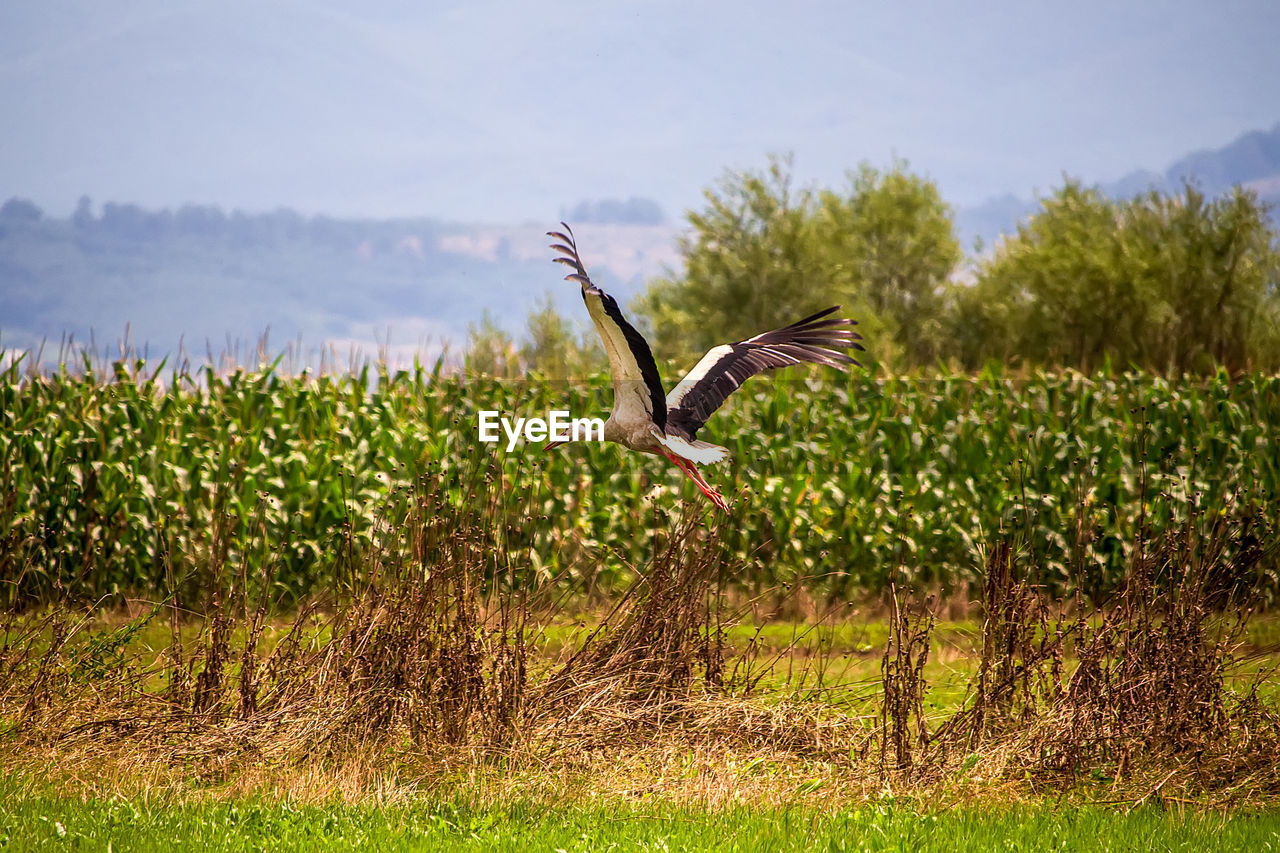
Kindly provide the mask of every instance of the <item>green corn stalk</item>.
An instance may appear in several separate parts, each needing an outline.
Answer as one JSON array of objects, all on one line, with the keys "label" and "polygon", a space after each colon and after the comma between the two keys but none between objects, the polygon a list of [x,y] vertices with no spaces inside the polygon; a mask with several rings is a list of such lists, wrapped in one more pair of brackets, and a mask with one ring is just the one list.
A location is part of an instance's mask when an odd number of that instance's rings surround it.
[{"label": "green corn stalk", "polygon": [[[647,559],[655,532],[683,499],[701,500],[695,489],[666,461],[596,444],[573,445],[547,454],[525,446],[515,453],[476,440],[479,410],[534,416],[565,408],[577,416],[604,414],[612,397],[607,376],[577,382],[507,381],[369,366],[344,374],[286,376],[277,365],[229,370],[150,367],[137,360],[98,367],[87,361],[39,375],[13,364],[0,374],[0,574],[9,603],[69,593],[90,599],[116,590],[155,595],[206,588],[216,567],[237,566],[251,577],[267,563],[276,566],[270,582],[296,596],[347,583],[360,554],[374,546],[391,497],[429,480],[447,489],[452,502],[502,521],[505,546],[549,580],[612,585]],[[1280,377],[1254,376],[1171,380],[1140,373],[1037,373],[1018,378],[993,371],[939,377],[787,374],[753,380],[709,424],[702,437],[729,447],[733,459],[705,471],[711,481],[736,499],[731,520],[708,512],[708,523],[724,525],[726,543],[751,569],[736,580],[756,588],[803,579],[837,597],[879,592],[895,577],[946,588],[975,578],[984,543],[1001,530],[1023,541],[1049,585],[1104,590],[1118,578],[1141,523],[1157,530],[1179,507],[1194,506],[1206,513],[1249,510],[1274,531],[1280,515]],[[1076,564],[1082,535],[1093,544],[1085,578]]]}]

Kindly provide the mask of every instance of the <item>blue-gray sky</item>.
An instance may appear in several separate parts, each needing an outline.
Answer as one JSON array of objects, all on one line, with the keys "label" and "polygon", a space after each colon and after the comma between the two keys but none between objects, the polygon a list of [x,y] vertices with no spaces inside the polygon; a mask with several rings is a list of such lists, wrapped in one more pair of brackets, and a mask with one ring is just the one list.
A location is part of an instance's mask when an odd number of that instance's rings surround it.
[{"label": "blue-gray sky", "polygon": [[861,159],[884,165],[896,154],[937,180],[949,201],[965,206],[1005,192],[1025,196],[1054,187],[1064,171],[1092,182],[1113,180],[1138,167],[1160,169],[1190,150],[1221,146],[1246,130],[1273,127],[1280,118],[1280,4],[1272,2],[808,2],[382,2],[243,0],[20,0],[0,6],[0,198],[26,196],[55,214],[70,211],[80,195],[159,207],[197,201],[260,211],[287,204],[305,212],[383,217],[414,215],[493,222],[545,221],[578,199],[639,195],[655,198],[676,219],[726,167],[762,167],[769,152],[793,151],[800,178],[835,186]]}]

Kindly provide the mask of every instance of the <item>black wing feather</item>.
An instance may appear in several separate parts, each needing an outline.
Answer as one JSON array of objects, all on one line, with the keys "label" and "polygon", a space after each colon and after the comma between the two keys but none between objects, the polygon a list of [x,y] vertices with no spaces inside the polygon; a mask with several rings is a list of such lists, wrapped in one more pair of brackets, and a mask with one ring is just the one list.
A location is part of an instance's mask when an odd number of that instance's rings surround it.
[{"label": "black wing feather", "polygon": [[725,352],[711,365],[698,364],[681,386],[702,366],[702,375],[681,392],[679,386],[672,393],[672,404],[667,413],[667,432],[693,440],[697,432],[728,397],[750,377],[764,370],[806,363],[825,365],[843,370],[850,364],[859,364],[855,359],[841,350],[864,350],[858,342],[862,337],[849,327],[857,324],[854,320],[828,317],[839,309],[837,305],[809,316],[788,326],[728,345]]}]

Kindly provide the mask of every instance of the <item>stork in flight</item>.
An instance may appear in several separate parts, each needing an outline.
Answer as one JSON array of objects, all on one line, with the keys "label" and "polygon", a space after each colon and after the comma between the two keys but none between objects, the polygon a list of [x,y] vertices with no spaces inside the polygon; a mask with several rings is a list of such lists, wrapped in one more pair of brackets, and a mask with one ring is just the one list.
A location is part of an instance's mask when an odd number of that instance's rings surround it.
[{"label": "stork in flight", "polygon": [[[728,513],[729,505],[723,496],[708,484],[696,467],[722,461],[728,454],[728,449],[696,439],[696,433],[735,389],[761,370],[805,363],[828,365],[844,371],[846,365],[859,363],[842,350],[862,350],[860,335],[847,327],[857,324],[849,319],[830,317],[840,306],[833,306],[787,326],[741,341],[712,348],[665,397],[657,366],[646,340],[623,316],[616,300],[592,283],[581,260],[570,226],[562,222],[563,232],[547,232],[556,242],[550,246],[560,254],[554,260],[574,270],[564,278],[580,283],[583,299],[603,342],[609,360],[614,390],[614,407],[604,425],[603,438],[635,450],[664,456],[679,467],[717,507]],[[552,440],[546,450],[566,443]]]}]

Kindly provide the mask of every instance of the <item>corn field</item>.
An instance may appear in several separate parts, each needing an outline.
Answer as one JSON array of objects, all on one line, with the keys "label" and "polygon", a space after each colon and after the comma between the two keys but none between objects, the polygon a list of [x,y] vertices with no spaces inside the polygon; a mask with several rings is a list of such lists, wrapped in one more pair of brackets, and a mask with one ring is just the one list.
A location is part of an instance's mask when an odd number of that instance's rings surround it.
[{"label": "corn field", "polygon": [[[654,540],[674,521],[682,499],[702,498],[672,465],[593,442],[551,450],[478,441],[478,412],[493,409],[510,418],[567,410],[575,417],[605,415],[612,399],[607,376],[576,383],[477,379],[420,367],[402,372],[371,364],[345,373],[290,375],[276,367],[163,371],[134,360],[96,366],[87,360],[75,368],[39,373],[10,366],[0,377],[0,595],[10,604],[66,595],[90,599],[113,592],[149,595],[198,594],[217,582],[211,566],[235,565],[248,580],[294,596],[357,583],[361,557],[406,519],[407,496],[445,488],[462,515],[492,525],[507,554],[526,555],[518,577],[608,589],[650,558]],[[802,582],[833,596],[880,594],[894,581],[953,589],[975,578],[994,534],[1015,538],[1049,587],[1100,596],[1113,588],[1141,528],[1231,516],[1243,522],[1240,552],[1275,536],[1280,508],[1280,377],[1256,376],[1172,380],[1139,373],[1047,373],[1016,377],[992,371],[939,377],[756,378],[734,397],[699,437],[728,446],[734,458],[704,472],[734,502],[731,519],[706,514],[745,568],[735,580],[749,589]],[[1242,559],[1251,576],[1226,579],[1275,593],[1279,566]],[[1087,576],[1067,570],[1088,552]],[[1186,520],[1157,516],[1187,510]]]}]

